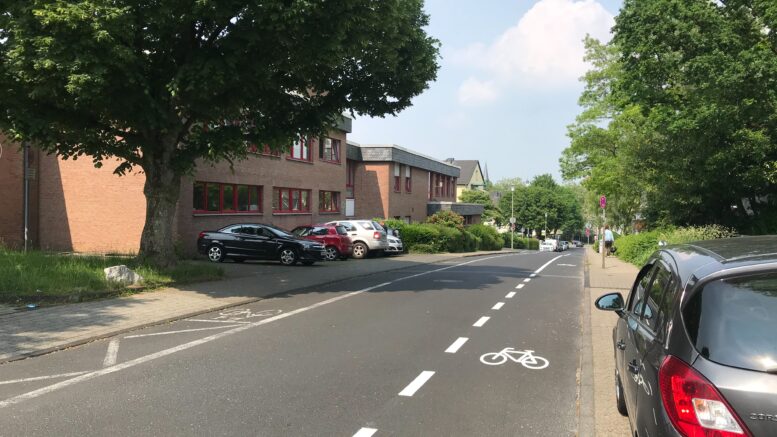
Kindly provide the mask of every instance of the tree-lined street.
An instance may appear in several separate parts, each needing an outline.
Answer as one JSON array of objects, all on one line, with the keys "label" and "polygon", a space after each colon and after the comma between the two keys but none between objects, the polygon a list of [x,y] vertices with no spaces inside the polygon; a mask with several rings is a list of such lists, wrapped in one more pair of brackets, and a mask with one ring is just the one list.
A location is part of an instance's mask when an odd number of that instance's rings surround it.
[{"label": "tree-lined street", "polygon": [[[568,254],[530,253],[478,257],[454,263],[407,269],[329,286],[304,294],[268,299],[257,303],[135,332],[61,352],[1,366],[0,435],[135,435],[139,434],[240,435],[354,435],[365,427],[387,435],[574,435],[577,428],[577,370],[580,364],[580,318],[582,283],[582,252]],[[520,364],[521,353],[512,354],[499,365],[485,365],[483,355],[507,349],[530,350],[550,363],[542,370],[540,357]],[[67,376],[49,379],[29,379],[56,374]]]}]

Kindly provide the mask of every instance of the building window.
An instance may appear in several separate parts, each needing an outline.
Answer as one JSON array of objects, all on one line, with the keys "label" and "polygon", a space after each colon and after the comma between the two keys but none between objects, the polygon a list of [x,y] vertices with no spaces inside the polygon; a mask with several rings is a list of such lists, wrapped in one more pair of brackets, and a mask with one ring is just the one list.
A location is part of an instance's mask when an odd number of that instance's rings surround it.
[{"label": "building window", "polygon": [[411,166],[406,166],[405,169],[405,191],[409,193],[412,192]]},{"label": "building window", "polygon": [[319,212],[339,212],[340,202],[340,193],[331,191],[319,191]]},{"label": "building window", "polygon": [[394,192],[401,192],[401,165],[395,162],[394,167]]},{"label": "building window", "polygon": [[310,139],[303,137],[299,137],[292,145],[290,151],[288,159],[295,160],[306,161],[310,162],[312,158],[310,151],[312,142]]},{"label": "building window", "polygon": [[310,213],[310,190],[291,188],[287,188],[273,187],[273,213]]},{"label": "building window", "polygon": [[208,182],[198,182],[194,182],[193,195],[193,211],[196,213],[254,213],[261,212],[261,205],[262,187],[258,186],[234,184],[227,184]]},{"label": "building window", "polygon": [[341,144],[340,140],[325,137],[320,140],[319,145],[319,159],[323,161],[334,163],[340,163],[340,148]]},{"label": "building window", "polygon": [[346,160],[346,172],[347,176],[346,183],[346,195],[348,199],[353,199],[355,191],[355,168],[356,166],[353,160]]}]

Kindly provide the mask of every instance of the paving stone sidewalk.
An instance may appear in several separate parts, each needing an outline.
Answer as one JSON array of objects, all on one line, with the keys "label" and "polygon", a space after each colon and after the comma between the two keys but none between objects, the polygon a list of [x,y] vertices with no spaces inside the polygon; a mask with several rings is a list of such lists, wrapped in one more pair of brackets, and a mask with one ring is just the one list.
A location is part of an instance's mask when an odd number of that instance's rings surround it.
[{"label": "paving stone sidewalk", "polygon": [[612,337],[612,330],[617,320],[617,315],[596,309],[594,305],[597,298],[609,292],[620,292],[626,297],[638,273],[638,268],[614,257],[606,257],[605,269],[602,269],[601,256],[590,247],[586,247],[586,280],[587,294],[590,298],[590,314],[593,378],[593,393],[595,432],[595,437],[621,437],[630,435],[628,419],[617,413],[614,390],[614,365]]},{"label": "paving stone sidewalk", "polygon": [[464,257],[494,254],[509,254],[510,250],[499,252],[478,252],[474,254],[404,255],[405,256],[317,264],[313,266],[284,267],[275,263],[249,262],[241,264],[224,263],[226,280],[189,285],[180,289],[168,288],[119,298],[29,310],[14,311],[8,307],[0,307],[0,363],[62,349],[135,329],[255,301],[270,295],[305,289],[351,278],[434,263],[456,260]]}]

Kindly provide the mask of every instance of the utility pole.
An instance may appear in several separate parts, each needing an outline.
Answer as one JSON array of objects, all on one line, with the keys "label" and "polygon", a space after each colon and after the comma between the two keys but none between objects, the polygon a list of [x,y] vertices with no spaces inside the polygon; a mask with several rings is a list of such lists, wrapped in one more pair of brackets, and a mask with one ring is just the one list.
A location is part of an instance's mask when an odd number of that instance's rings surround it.
[{"label": "utility pole", "polygon": [[547,218],[548,214],[549,213],[545,212],[545,220],[544,231],[545,237],[547,240]]},{"label": "utility pole", "polygon": [[515,228],[514,207],[514,186],[511,186],[511,224],[510,228],[511,234],[511,250],[515,249],[514,248],[514,234]]},{"label": "utility pole", "polygon": [[30,162],[29,161],[30,148],[29,143],[25,142],[23,148],[24,157],[23,158],[23,213],[23,232],[24,252],[27,253],[29,246],[29,190],[30,192],[29,181],[30,178],[29,169]]}]

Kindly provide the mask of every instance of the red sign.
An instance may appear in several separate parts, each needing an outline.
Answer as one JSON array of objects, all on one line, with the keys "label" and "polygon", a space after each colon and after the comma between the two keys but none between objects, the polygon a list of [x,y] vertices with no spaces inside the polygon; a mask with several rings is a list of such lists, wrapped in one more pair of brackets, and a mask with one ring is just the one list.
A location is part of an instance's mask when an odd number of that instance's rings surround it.
[{"label": "red sign", "polygon": [[600,207],[604,209],[606,206],[606,196],[601,196],[600,199]]},{"label": "red sign", "polygon": [[587,237],[591,236],[590,235],[590,229],[586,228],[585,231],[586,238]]}]

